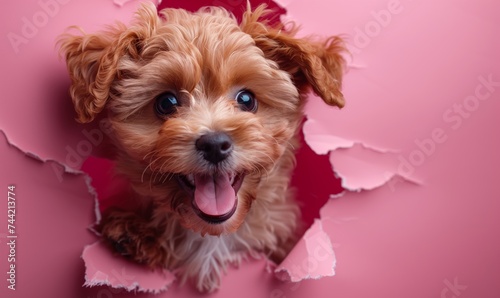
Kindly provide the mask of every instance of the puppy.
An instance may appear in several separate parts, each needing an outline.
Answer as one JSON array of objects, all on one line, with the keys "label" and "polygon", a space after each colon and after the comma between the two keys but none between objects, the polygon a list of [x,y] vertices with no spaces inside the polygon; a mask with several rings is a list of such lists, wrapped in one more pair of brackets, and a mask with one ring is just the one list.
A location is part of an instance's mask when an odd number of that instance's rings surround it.
[{"label": "puppy", "polygon": [[278,263],[295,244],[300,217],[298,206],[289,190],[290,177],[295,163],[294,156],[306,93],[311,89],[329,105],[343,107],[344,101],[340,88],[344,62],[342,40],[338,37],[331,37],[323,41],[295,38],[296,28],[286,30],[279,26],[272,26],[264,20],[267,13],[263,5],[252,11],[248,6],[240,25],[232,14],[221,8],[205,7],[194,13],[179,9],[165,9],[158,13],[153,4],[140,7],[132,26],[118,24],[107,31],[94,34],[63,35],[59,42],[71,77],[70,91],[79,123],[91,122],[101,113],[108,118],[114,131],[112,141],[116,155],[117,172],[128,179],[139,207],[132,210],[113,208],[104,212],[100,225],[102,236],[118,252],[140,263],[172,270],[184,281],[190,278],[200,291],[212,291],[218,288],[221,275],[228,264],[238,264],[243,257],[265,254]]}]

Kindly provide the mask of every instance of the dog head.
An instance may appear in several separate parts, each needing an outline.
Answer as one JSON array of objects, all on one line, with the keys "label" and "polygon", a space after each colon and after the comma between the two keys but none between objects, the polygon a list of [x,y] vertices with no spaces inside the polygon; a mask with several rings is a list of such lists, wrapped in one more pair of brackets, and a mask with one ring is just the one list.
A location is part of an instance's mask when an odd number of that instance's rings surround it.
[{"label": "dog head", "polygon": [[341,40],[335,36],[322,43],[294,37],[294,29],[287,31],[272,27],[262,20],[266,12],[262,6],[253,11],[247,10],[240,25],[233,15],[221,8],[204,8],[195,13],[174,9],[162,10],[159,16],[154,5],[144,5],[138,12],[134,23],[129,27],[119,24],[107,31],[95,34],[65,35],[60,41],[72,82],[70,91],[79,122],[89,122],[105,110],[114,128],[114,141],[118,154],[118,168],[130,179],[140,198],[151,198],[156,206],[177,217],[184,226],[201,233],[216,235],[235,231],[240,226],[249,210],[259,184],[276,166],[284,152],[291,149],[291,142],[302,120],[303,95],[311,89],[328,104],[343,107],[344,101],[340,89],[343,64]]}]

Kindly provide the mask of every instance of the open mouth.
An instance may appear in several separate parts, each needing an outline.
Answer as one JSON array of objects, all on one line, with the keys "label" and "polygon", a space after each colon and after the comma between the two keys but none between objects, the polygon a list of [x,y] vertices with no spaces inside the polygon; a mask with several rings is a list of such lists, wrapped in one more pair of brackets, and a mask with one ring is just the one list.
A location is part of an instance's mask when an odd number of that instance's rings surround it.
[{"label": "open mouth", "polygon": [[243,181],[244,174],[240,173],[217,173],[212,175],[204,174],[176,175],[179,185],[190,195],[193,208],[196,214],[202,219],[209,223],[218,224],[227,220],[235,213],[237,206],[237,194]]}]

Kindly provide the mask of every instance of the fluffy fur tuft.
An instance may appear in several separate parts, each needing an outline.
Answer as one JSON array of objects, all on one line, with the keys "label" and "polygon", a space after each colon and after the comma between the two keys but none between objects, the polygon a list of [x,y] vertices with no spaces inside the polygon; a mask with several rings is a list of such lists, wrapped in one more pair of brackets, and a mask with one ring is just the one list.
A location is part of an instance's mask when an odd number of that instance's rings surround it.
[{"label": "fluffy fur tuft", "polygon": [[[90,122],[104,110],[114,129],[112,140],[116,154],[117,171],[130,181],[139,208],[128,210],[121,205],[104,212],[100,228],[103,237],[118,252],[140,263],[172,269],[184,280],[192,280],[200,291],[214,291],[219,285],[221,275],[229,263],[238,264],[245,256],[263,253],[278,262],[287,254],[296,241],[300,219],[299,209],[289,189],[290,177],[295,163],[294,154],[297,132],[301,122],[305,94],[311,89],[330,105],[343,107],[344,101],[340,88],[344,62],[342,41],[337,37],[331,37],[322,42],[295,37],[296,27],[287,30],[269,25],[265,20],[266,11],[263,5],[252,11],[249,6],[240,25],[233,15],[221,8],[207,7],[193,13],[178,9],[164,9],[158,13],[152,4],[143,4],[131,26],[117,24],[106,31],[92,34],[62,35],[59,43],[67,64],[72,83],[70,91],[79,122]],[[233,212],[228,217],[218,221],[209,220],[195,198],[200,179],[209,176],[218,193],[222,187],[215,181],[230,180],[236,194]],[[202,137],[214,133],[223,134],[227,140],[222,146],[229,152],[219,161],[210,160],[197,143]],[[158,115],[158,99],[166,92],[175,98],[175,107],[166,115]],[[251,111],[235,99],[241,90],[253,95],[258,105]],[[187,177],[195,177],[190,187]]]}]

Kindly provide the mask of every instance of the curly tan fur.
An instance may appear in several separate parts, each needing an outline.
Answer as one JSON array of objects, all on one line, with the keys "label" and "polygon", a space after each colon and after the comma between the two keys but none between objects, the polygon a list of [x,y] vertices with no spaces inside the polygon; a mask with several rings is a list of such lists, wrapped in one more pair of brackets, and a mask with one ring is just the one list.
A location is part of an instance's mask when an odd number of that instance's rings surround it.
[{"label": "curly tan fur", "polygon": [[[297,132],[303,116],[304,97],[311,88],[329,105],[344,106],[344,100],[340,89],[344,61],[341,55],[343,49],[341,40],[336,36],[321,42],[295,36],[296,28],[287,31],[280,27],[270,26],[265,20],[266,10],[262,5],[252,12],[249,7],[240,26],[232,14],[221,8],[208,7],[193,13],[176,9],[166,9],[157,14],[154,5],[143,5],[131,27],[118,24],[105,31],[93,34],[63,35],[59,42],[67,64],[72,83],[70,90],[79,122],[90,122],[104,110],[114,129],[112,140],[116,153],[117,172],[129,179],[140,209],[127,210],[118,206],[105,211],[100,226],[102,235],[115,251],[136,261],[154,267],[164,267],[175,271],[183,281],[191,279],[200,291],[214,291],[219,285],[221,275],[228,264],[236,264],[246,256],[264,253],[278,262],[286,255],[295,243],[301,215],[289,187],[291,173],[295,164],[294,150],[297,146]],[[245,173],[244,179],[237,195],[236,211],[229,219],[216,224],[208,222],[195,212],[191,198],[174,177],[179,175],[219,173]],[[218,165],[209,164],[201,158],[194,145],[201,135],[214,131],[228,134],[235,147],[227,159]],[[167,91],[174,93],[182,104],[166,119],[156,116],[154,108],[155,98]],[[240,89],[251,90],[259,103],[255,113],[241,110],[234,99]]]}]

